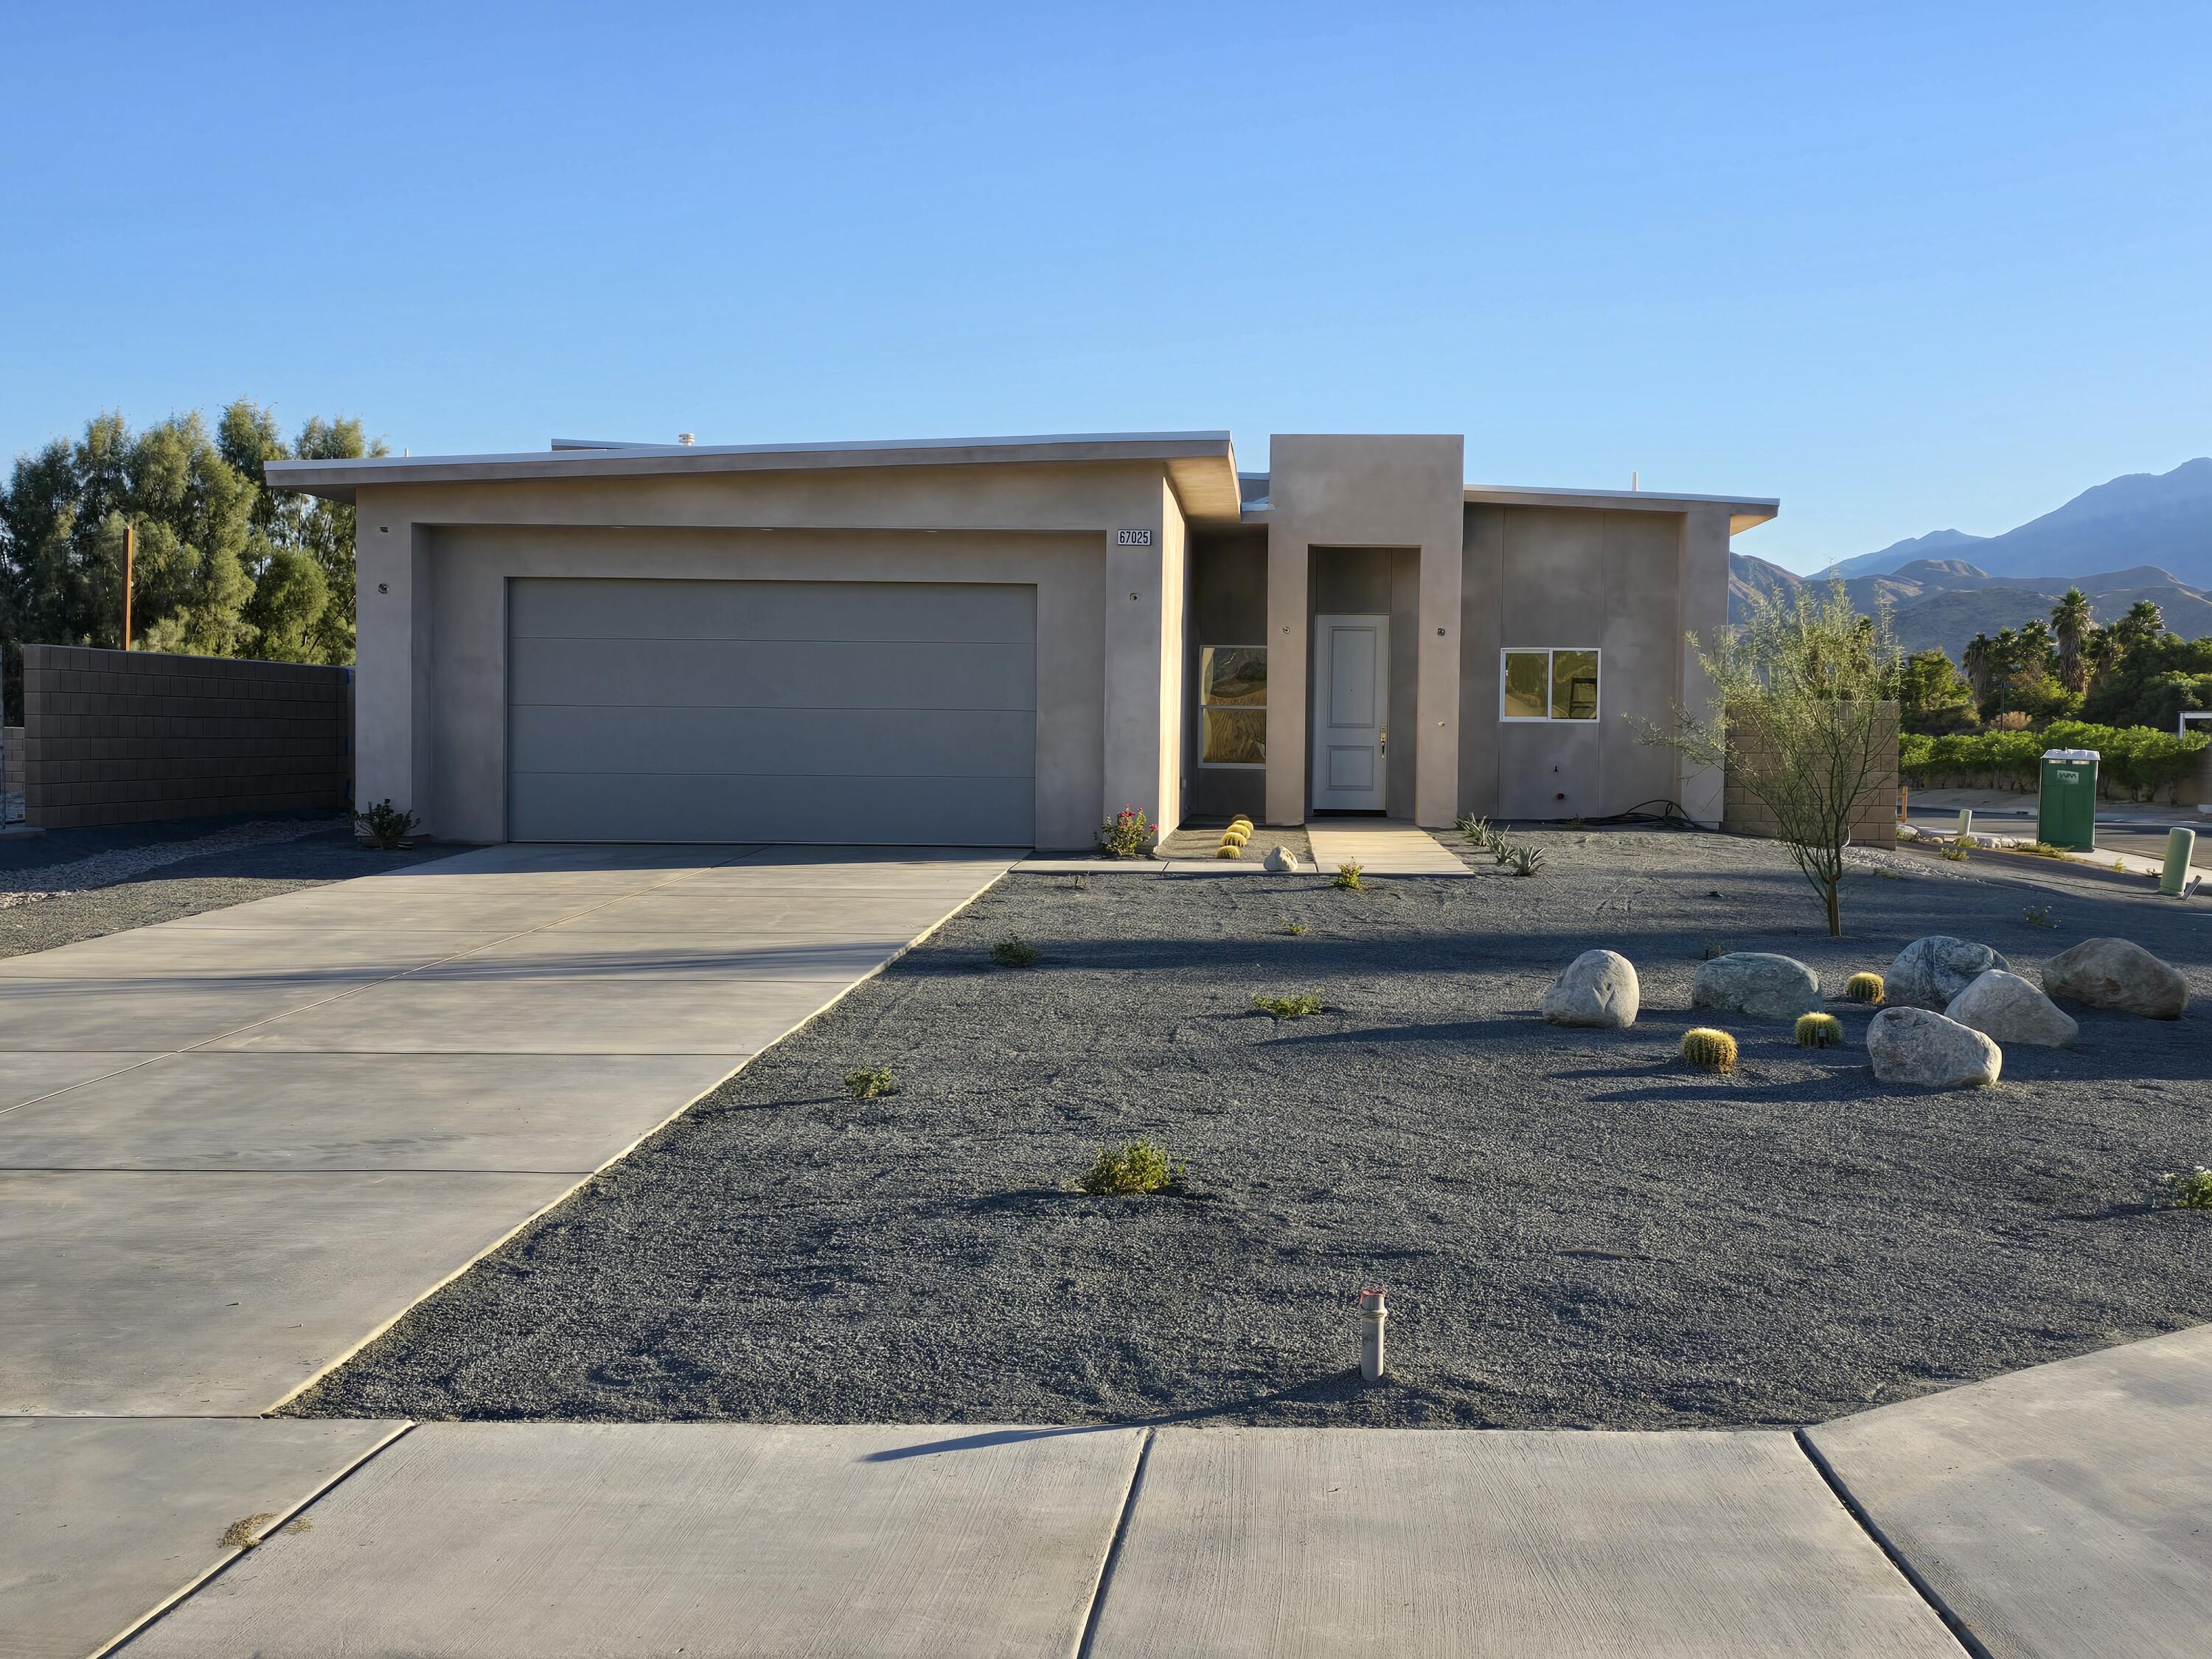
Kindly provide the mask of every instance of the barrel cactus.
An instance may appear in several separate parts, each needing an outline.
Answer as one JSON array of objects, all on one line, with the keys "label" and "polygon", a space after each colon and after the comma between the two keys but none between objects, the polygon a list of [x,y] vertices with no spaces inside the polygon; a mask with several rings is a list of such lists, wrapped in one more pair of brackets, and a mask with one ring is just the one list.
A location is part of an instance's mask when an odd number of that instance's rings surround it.
[{"label": "barrel cactus", "polygon": [[1844,1034],[1841,1023],[1834,1015],[1816,1012],[1805,1013],[1798,1018],[1795,1026],[1796,1041],[1799,1046],[1811,1048],[1832,1048],[1841,1046]]},{"label": "barrel cactus", "polygon": [[1871,972],[1862,972],[1850,975],[1844,987],[1844,994],[1850,1000],[1862,1003],[1880,1004],[1884,1000],[1885,988],[1882,975]]},{"label": "barrel cactus", "polygon": [[1704,1069],[1723,1073],[1733,1071],[1737,1056],[1737,1043],[1729,1033],[1713,1028],[1695,1028],[1686,1033],[1681,1043],[1681,1056],[1686,1062]]}]

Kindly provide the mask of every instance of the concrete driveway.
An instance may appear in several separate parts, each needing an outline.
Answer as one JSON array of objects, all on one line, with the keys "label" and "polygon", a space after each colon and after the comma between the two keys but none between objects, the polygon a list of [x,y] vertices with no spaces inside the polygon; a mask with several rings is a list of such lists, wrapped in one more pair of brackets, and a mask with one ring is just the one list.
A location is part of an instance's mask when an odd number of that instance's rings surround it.
[{"label": "concrete driveway", "polygon": [[[179,1422],[254,1417],[280,1402],[787,1032],[835,1001],[1000,877],[1012,857],[962,851],[509,846],[313,889],[0,962],[0,1487],[12,1493],[0,1522],[66,1510],[76,1530],[0,1565],[0,1652],[84,1652],[213,1564],[227,1522],[301,1503],[399,1425]],[[166,1520],[141,1500],[164,1492]]]}]

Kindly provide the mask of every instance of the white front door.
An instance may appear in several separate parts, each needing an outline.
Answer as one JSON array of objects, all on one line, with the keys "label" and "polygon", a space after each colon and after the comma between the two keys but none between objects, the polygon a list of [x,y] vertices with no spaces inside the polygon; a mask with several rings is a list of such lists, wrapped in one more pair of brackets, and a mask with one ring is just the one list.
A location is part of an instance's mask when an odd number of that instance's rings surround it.
[{"label": "white front door", "polygon": [[1313,754],[1311,806],[1317,810],[1375,811],[1384,809],[1389,652],[1388,616],[1323,616],[1316,617],[1313,684]]}]

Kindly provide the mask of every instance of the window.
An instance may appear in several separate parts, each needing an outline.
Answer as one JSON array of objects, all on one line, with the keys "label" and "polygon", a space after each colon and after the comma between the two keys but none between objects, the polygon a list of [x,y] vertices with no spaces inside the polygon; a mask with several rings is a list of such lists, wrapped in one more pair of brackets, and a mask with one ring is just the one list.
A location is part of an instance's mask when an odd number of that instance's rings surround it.
[{"label": "window", "polygon": [[1200,762],[1209,766],[1264,766],[1266,758],[1267,651],[1263,647],[1208,647],[1201,648],[1200,670],[1202,732]]},{"label": "window", "polygon": [[1500,718],[1505,720],[1595,720],[1599,714],[1600,651],[1595,648],[1507,649],[1502,653]]}]

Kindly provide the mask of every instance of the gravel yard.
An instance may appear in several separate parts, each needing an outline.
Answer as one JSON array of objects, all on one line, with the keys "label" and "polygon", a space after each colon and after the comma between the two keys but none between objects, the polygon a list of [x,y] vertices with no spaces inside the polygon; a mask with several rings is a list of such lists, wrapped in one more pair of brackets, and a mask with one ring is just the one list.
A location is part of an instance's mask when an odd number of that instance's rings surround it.
[{"label": "gravel yard", "polygon": [[[2212,1214],[2156,1207],[2157,1173],[2212,1160],[2212,913],[2055,870],[1871,853],[1845,887],[1846,939],[1826,939],[1813,894],[1773,845],[1683,832],[1528,833],[1550,861],[1538,878],[1373,878],[1364,894],[1333,890],[1323,876],[1014,876],[574,1198],[417,1309],[292,1408],[303,1414],[543,1419],[1102,1422],[1139,1419],[1449,1426],[1707,1427],[1811,1421],[2212,1317]],[[1717,1080],[1678,1062],[1691,979],[1710,941],[1800,957],[1829,990],[1933,930],[1986,941],[2025,972],[2086,936],[2124,934],[2185,969],[2199,1002],[2171,1024],[2084,1011],[2075,1051],[2010,1048],[1995,1090],[1886,1093],[1865,1064],[1866,1008],[1838,1001],[1846,1047],[1801,1051],[1784,1024],[1725,1019],[1744,1046],[1736,1075]],[[1629,955],[1642,974],[1644,1016],[1626,1033],[1547,1027],[1531,1011],[1560,967],[1600,945]],[[1183,1192],[1142,1200],[1088,1199],[1071,1187],[1100,1144],[1152,1135],[1188,1162]],[[1358,1382],[1353,1298],[1368,1284],[1389,1288],[1391,1377]],[[1313,989],[1328,1011],[1292,1023],[1255,1012],[1252,995]],[[899,1092],[866,1103],[845,1097],[845,1071],[888,1066]],[[993,968],[988,945],[1016,932],[1041,949],[1031,969]]]},{"label": "gravel yard", "polygon": [[41,836],[0,842],[0,957],[15,957],[324,883],[448,856],[454,848],[380,854],[357,846],[348,819],[327,813],[234,819],[194,819],[100,830],[59,830]]}]

